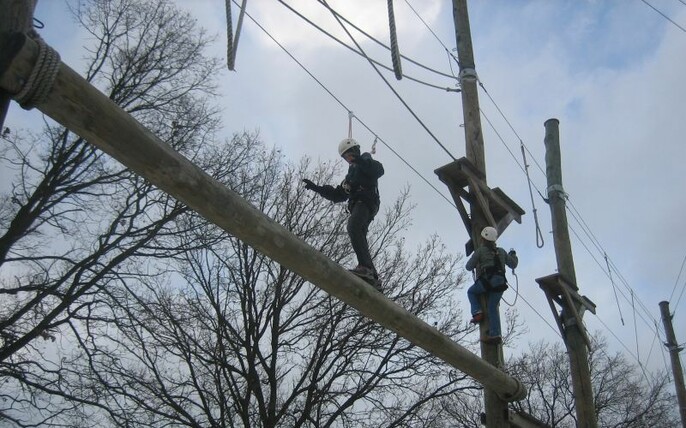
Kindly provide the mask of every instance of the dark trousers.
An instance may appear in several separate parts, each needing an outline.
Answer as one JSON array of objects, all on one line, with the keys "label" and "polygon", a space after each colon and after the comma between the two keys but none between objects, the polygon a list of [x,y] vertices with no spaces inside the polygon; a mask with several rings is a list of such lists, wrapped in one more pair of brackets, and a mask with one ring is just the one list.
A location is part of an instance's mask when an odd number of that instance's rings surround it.
[{"label": "dark trousers", "polygon": [[350,208],[350,216],[347,225],[347,229],[353,249],[355,253],[359,264],[375,270],[370,253],[367,238],[368,228],[378,209],[372,211],[365,202],[356,202]]}]

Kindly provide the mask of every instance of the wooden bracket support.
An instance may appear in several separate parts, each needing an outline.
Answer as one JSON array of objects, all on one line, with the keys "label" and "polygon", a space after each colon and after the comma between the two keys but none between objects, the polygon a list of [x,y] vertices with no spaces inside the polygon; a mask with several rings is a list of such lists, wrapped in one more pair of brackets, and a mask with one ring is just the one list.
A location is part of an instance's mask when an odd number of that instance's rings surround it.
[{"label": "wooden bracket support", "polygon": [[578,326],[585,343],[590,348],[591,344],[582,320],[583,311],[588,310],[594,314],[596,313],[596,306],[591,300],[584,296],[578,294],[574,285],[559,274],[553,274],[545,277],[537,278],[536,281],[545,294],[561,333],[565,336],[565,331],[569,323],[565,323],[561,314],[557,312],[554,302],[561,306],[563,310],[571,311],[572,316],[571,321]]},{"label": "wooden bracket support", "polygon": [[[472,227],[471,219],[466,210],[463,200],[471,204],[477,203],[483,212],[488,223],[497,229],[499,236],[512,221],[521,222],[521,216],[526,212],[497,187],[492,189],[487,186],[484,174],[473,165],[468,159],[463,157],[439,168],[434,171],[441,181],[446,184],[454,200],[467,231],[471,237]],[[466,244],[465,249],[468,256],[474,248],[471,238]]]}]

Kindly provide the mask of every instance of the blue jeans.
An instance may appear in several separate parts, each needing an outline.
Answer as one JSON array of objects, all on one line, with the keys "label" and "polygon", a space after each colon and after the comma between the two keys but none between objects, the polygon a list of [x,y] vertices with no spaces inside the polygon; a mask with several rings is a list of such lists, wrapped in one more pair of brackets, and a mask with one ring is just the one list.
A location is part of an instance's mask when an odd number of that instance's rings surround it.
[{"label": "blue jeans", "polygon": [[[482,294],[487,293],[487,301],[489,324],[489,336],[501,336],[501,329],[499,311],[499,303],[504,291],[497,292],[493,291],[487,292],[480,277],[468,290],[467,294],[470,302],[471,310],[472,315],[483,311],[481,304],[480,297]],[[491,276],[491,283],[494,287],[505,284],[505,278],[498,275]]]}]

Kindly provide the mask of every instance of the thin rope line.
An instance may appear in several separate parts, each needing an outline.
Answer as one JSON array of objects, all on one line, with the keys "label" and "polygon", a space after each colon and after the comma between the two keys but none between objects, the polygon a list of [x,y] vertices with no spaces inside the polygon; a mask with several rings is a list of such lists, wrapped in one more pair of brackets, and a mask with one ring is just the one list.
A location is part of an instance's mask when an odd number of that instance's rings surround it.
[{"label": "thin rope line", "polygon": [[686,264],[686,255],[685,255],[683,260],[673,288],[672,291],[668,300],[669,301],[671,302],[678,285],[679,281],[684,270],[684,268]]},{"label": "thin rope line", "polygon": [[638,338],[638,333],[636,319],[636,311],[634,303],[635,299],[635,295],[632,291],[631,295],[632,311],[633,309],[634,330],[636,345],[636,351],[638,358],[640,364],[640,352]]},{"label": "thin rope line", "polygon": [[408,6],[425,26],[439,43],[442,45],[448,54],[450,56],[456,61],[459,67],[459,62],[458,58],[454,55],[433,30],[428,24],[422,17],[409,2],[408,0],[405,0],[405,2]]},{"label": "thin rope line", "polygon": [[623,326],[625,325],[622,312],[621,310],[621,306],[619,304],[619,299],[618,299],[616,287],[614,281],[612,277],[611,271],[607,255],[607,253],[604,253],[604,257],[607,265],[608,273],[610,279],[618,309],[620,315],[620,319]]},{"label": "thin rope line", "polygon": [[526,154],[523,142],[522,143],[520,139],[520,146],[525,170],[530,198],[532,205],[532,209],[535,225],[536,246],[541,249],[544,245],[544,241],[542,233],[540,227],[535,203],[532,188],[532,183],[529,174],[529,166],[530,166],[527,162]]},{"label": "thin rope line", "polygon": [[[363,54],[331,34],[293,8],[282,0],[277,0],[283,5],[302,19],[321,32],[348,49],[360,56],[363,56]],[[423,85],[444,91],[451,92],[460,92],[460,89],[452,88],[429,83],[405,74],[402,75],[407,79]],[[454,76],[432,69],[402,55],[401,56],[402,58],[414,64],[427,70],[444,76],[449,78],[454,79]],[[374,41],[387,49],[391,49],[359,28],[358,28],[336,12],[337,16],[338,16],[354,28]],[[372,59],[373,62],[379,66],[389,71],[393,71],[393,69],[377,61]]]},{"label": "thin rope line", "polygon": [[683,27],[674,21],[662,12],[649,3],[645,0],[641,0],[643,3],[647,5],[670,22],[675,26],[681,30],[686,33],[686,28]]},{"label": "thin rope line", "polygon": [[[598,260],[593,253],[591,253],[584,241],[580,239],[580,237],[574,228],[570,226],[569,228],[576,237],[579,242],[586,250],[603,272],[607,275],[607,272],[605,272],[601,264]],[[620,295],[631,304],[631,300],[620,290],[619,291]],[[651,324],[642,316],[644,315],[638,314],[641,318],[648,327],[651,327]],[[650,319],[654,321],[654,319],[649,316]],[[629,291],[633,293],[633,289]]]},{"label": "thin rope line", "polygon": [[[365,36],[379,45],[390,51],[391,47],[376,39],[373,35],[369,34],[339,13],[335,11],[336,15],[353,28]],[[445,77],[457,79],[454,75],[451,75],[436,69],[430,67],[416,61],[400,53],[401,58],[410,62],[417,66],[426,70]],[[327,33],[330,37],[334,37],[333,36]],[[313,25],[316,26],[314,23],[309,22]],[[283,2],[283,0],[278,1]],[[298,15],[303,16],[299,14],[299,12]]]},{"label": "thin rope line", "polygon": [[453,160],[457,160],[452,154],[438,139],[417,115],[388,81],[378,69],[372,60],[369,58],[361,47],[350,33],[347,28],[336,15],[326,1],[327,0],[320,0],[332,13],[334,17],[359,50],[364,56],[372,67],[398,99],[426,131],[434,140]]}]

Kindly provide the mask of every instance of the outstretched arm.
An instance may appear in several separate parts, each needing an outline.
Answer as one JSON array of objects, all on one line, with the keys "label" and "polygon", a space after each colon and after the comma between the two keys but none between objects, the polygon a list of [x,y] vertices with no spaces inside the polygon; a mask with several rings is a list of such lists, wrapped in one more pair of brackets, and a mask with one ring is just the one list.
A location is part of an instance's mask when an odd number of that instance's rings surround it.
[{"label": "outstretched arm", "polygon": [[344,189],[340,186],[335,187],[328,185],[319,186],[307,179],[303,179],[303,181],[307,190],[311,190],[317,193],[326,199],[330,200],[334,202],[342,202],[347,200],[348,196]]}]

